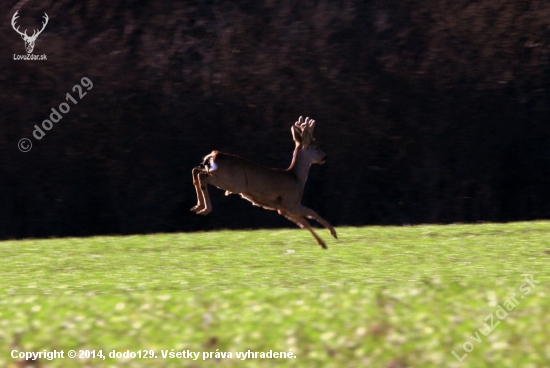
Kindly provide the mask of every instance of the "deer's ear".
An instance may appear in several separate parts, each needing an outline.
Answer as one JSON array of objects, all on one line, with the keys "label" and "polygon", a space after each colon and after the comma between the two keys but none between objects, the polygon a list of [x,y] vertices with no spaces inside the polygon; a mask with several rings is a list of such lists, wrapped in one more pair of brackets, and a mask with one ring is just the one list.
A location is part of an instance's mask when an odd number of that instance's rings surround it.
[{"label": "deer's ear", "polygon": [[24,40],[25,39],[25,35],[23,34],[21,34],[21,38]]},{"label": "deer's ear", "polygon": [[300,129],[293,125],[291,129],[294,141],[299,144],[302,142],[302,132]]}]

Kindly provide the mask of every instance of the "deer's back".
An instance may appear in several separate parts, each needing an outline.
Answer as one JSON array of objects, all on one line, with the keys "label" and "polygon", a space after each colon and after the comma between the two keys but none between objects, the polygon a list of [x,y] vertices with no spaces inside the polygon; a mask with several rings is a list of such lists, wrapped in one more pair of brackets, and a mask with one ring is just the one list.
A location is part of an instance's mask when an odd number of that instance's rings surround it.
[{"label": "deer's back", "polygon": [[245,158],[236,155],[214,151],[213,154],[213,160],[218,169],[212,171],[212,175],[216,176],[225,187],[221,188],[234,193],[247,193],[253,195],[260,195],[279,196],[283,193],[294,191],[299,184],[297,179],[293,173],[286,170],[267,167]]}]

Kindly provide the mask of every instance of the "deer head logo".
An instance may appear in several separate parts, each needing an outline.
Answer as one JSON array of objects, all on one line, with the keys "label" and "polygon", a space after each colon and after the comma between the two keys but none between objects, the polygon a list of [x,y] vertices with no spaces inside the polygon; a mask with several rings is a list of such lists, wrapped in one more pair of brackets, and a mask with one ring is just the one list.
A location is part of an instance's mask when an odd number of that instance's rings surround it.
[{"label": "deer head logo", "polygon": [[19,25],[16,29],[16,20],[19,16],[18,15],[18,11],[16,11],[12,18],[12,22],[11,23],[13,28],[16,32],[20,34],[25,43],[26,52],[30,54],[33,51],[37,37],[42,33],[47,24],[49,19],[46,12],[44,16],[45,20],[42,24],[43,24],[41,31],[34,30],[33,34],[30,36],[27,35],[26,30],[23,32],[19,32]]}]

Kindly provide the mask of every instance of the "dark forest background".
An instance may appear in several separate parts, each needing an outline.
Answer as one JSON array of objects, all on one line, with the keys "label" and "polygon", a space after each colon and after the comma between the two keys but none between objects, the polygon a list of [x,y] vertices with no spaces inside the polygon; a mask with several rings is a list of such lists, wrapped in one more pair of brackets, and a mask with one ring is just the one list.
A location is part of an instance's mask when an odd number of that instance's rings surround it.
[{"label": "dark forest background", "polygon": [[[331,159],[323,166],[312,166],[303,201],[335,225],[404,224],[523,220],[550,218],[550,3],[546,1],[442,0],[303,1],[277,0],[223,1],[114,1],[89,0],[33,1],[1,1],[0,9],[0,238],[11,238],[183,231],[214,229],[295,226],[273,212],[262,210],[235,196],[224,197],[222,191],[210,188],[214,212],[205,218],[188,211],[196,201],[190,170],[214,149],[235,153],[272,167],[288,167],[293,147],[290,128],[300,115],[316,119],[316,136]],[[39,141],[31,133],[66,97],[84,76],[95,86]],[[50,22],[36,41],[34,55],[47,54],[47,61],[15,61],[12,54],[25,54],[24,43],[9,22],[18,9],[20,30],[40,28],[44,11]],[[19,152],[17,142],[26,136],[34,145],[29,153]]]}]

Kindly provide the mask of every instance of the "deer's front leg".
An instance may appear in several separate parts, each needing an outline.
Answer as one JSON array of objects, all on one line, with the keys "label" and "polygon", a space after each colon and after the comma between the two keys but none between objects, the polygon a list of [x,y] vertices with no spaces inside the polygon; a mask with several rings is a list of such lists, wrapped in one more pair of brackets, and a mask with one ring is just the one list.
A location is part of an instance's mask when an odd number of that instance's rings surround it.
[{"label": "deer's front leg", "polygon": [[324,241],[315,233],[311,227],[311,226],[308,221],[304,218],[295,214],[292,214],[287,211],[282,210],[278,210],[278,213],[282,215],[286,218],[298,225],[300,228],[304,228],[308,230],[312,235],[316,241],[318,245],[320,245],[322,248],[327,249],[327,247]]},{"label": "deer's front leg", "polygon": [[313,219],[322,225],[329,230],[330,233],[333,237],[337,239],[337,234],[333,226],[321,217],[313,210],[309,208],[304,206],[301,206],[297,208],[295,213],[299,215],[304,216],[308,218]]}]

